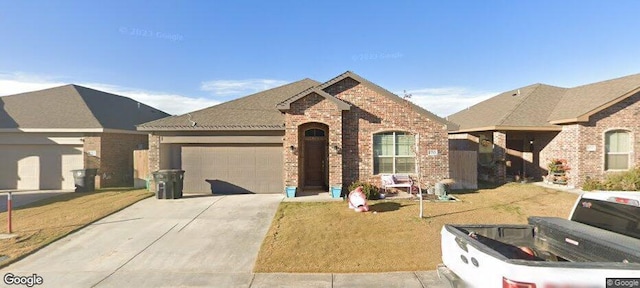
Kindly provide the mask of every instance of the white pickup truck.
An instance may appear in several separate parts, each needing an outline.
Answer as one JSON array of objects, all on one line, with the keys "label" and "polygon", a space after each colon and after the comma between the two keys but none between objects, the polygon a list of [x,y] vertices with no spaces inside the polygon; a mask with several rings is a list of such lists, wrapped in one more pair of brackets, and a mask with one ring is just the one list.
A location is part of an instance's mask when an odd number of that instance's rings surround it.
[{"label": "white pickup truck", "polygon": [[640,278],[640,192],[586,192],[579,197],[568,219],[549,217],[530,217],[527,225],[444,225],[441,231],[442,264],[438,266],[438,275],[454,287],[562,288],[603,287],[640,287],[640,286],[619,286],[625,284],[632,285],[637,284],[636,280],[619,280],[615,278]]}]

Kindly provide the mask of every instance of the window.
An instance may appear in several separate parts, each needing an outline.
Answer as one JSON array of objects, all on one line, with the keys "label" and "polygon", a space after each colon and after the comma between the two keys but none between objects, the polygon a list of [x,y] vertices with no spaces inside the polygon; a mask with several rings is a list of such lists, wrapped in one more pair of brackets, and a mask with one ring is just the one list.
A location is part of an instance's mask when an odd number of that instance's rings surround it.
[{"label": "window", "polygon": [[631,149],[629,132],[621,130],[613,130],[605,133],[605,170],[625,170],[629,169],[629,157]]},{"label": "window", "polygon": [[305,131],[305,137],[320,137],[325,136],[325,132],[323,130],[319,129],[310,129]]},{"label": "window", "polygon": [[415,154],[414,150],[415,140],[414,136],[403,132],[386,132],[373,135],[374,163],[374,174],[387,173],[415,173]]}]

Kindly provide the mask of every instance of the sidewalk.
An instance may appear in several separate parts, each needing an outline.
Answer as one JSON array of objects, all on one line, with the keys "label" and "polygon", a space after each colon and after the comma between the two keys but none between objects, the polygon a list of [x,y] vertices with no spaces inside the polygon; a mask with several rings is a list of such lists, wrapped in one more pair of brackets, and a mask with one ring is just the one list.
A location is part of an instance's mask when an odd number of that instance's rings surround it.
[{"label": "sidewalk", "polygon": [[261,273],[255,274],[249,287],[253,288],[272,287],[311,287],[334,288],[347,287],[351,288],[366,287],[374,287],[441,288],[449,287],[448,284],[439,279],[435,270],[433,271],[407,272],[371,273],[338,274],[324,273]]},{"label": "sidewalk", "polygon": [[580,189],[576,188],[572,186],[563,185],[555,184],[544,182],[533,182],[532,184],[543,187],[553,189],[564,191],[576,194],[580,194],[584,193],[584,191]]}]

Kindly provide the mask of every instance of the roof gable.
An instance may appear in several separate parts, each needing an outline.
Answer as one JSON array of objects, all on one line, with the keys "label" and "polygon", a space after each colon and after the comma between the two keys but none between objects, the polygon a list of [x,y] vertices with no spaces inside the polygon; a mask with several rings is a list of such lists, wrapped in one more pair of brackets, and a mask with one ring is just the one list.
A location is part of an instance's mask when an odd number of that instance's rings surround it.
[{"label": "roof gable", "polygon": [[71,84],[68,85],[30,92],[0,97],[0,128],[7,129],[100,129],[135,130],[135,125],[148,121],[168,116],[168,114],[159,110],[126,97]]},{"label": "roof gable", "polygon": [[344,111],[350,109],[350,105],[339,99],[329,94],[322,90],[317,87],[311,87],[278,104],[277,107],[280,111],[285,111],[290,109],[290,105],[295,102],[307,96],[312,94],[316,94],[330,101],[336,105],[340,109]]},{"label": "roof gable", "polygon": [[563,123],[588,121],[588,117],[639,92],[640,92],[640,74],[635,74],[627,76],[580,86],[568,89],[547,120],[558,124]]},{"label": "roof gable", "polygon": [[447,125],[449,130],[453,130],[458,128],[457,124],[451,122],[444,119],[409,101],[381,87],[376,84],[365,79],[355,73],[351,71],[346,71],[346,72],[318,86],[318,88],[323,90],[347,78],[350,78],[356,81],[379,94],[388,98],[400,104],[404,105],[408,102],[412,109],[418,113],[428,118],[440,123]]}]

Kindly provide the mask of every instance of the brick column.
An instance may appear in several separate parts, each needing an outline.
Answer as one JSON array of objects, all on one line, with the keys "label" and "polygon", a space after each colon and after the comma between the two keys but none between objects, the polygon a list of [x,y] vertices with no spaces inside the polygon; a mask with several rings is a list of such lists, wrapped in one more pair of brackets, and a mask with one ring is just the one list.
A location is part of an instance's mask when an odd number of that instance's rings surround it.
[{"label": "brick column", "polygon": [[506,155],[506,145],[507,137],[506,132],[502,131],[494,131],[493,134],[493,139],[494,147],[493,151],[495,162],[496,167],[495,174],[497,183],[504,183],[506,180],[506,167],[505,163]]},{"label": "brick column", "polygon": [[[150,133],[149,136],[148,146],[149,146],[148,154],[149,160],[149,174],[160,169],[160,157],[161,153],[160,148],[160,140],[161,136]],[[156,185],[152,177],[149,184],[151,192],[156,192]]]},{"label": "brick column", "polygon": [[[342,121],[335,121],[329,128],[329,136],[328,141],[329,149],[328,161],[329,159],[329,188],[336,185],[340,184],[344,185],[348,185],[348,183],[342,183],[343,181],[342,168],[343,170],[342,155],[343,151],[342,138]],[[338,147],[337,151],[334,147]]]},{"label": "brick column", "polygon": [[284,179],[283,178],[285,189],[287,186],[298,187],[299,185],[298,181],[299,177],[299,165],[298,156],[301,151],[298,139],[298,126],[291,120],[291,116],[287,114],[285,117],[286,121],[286,126],[283,144],[284,171],[283,175]]}]

